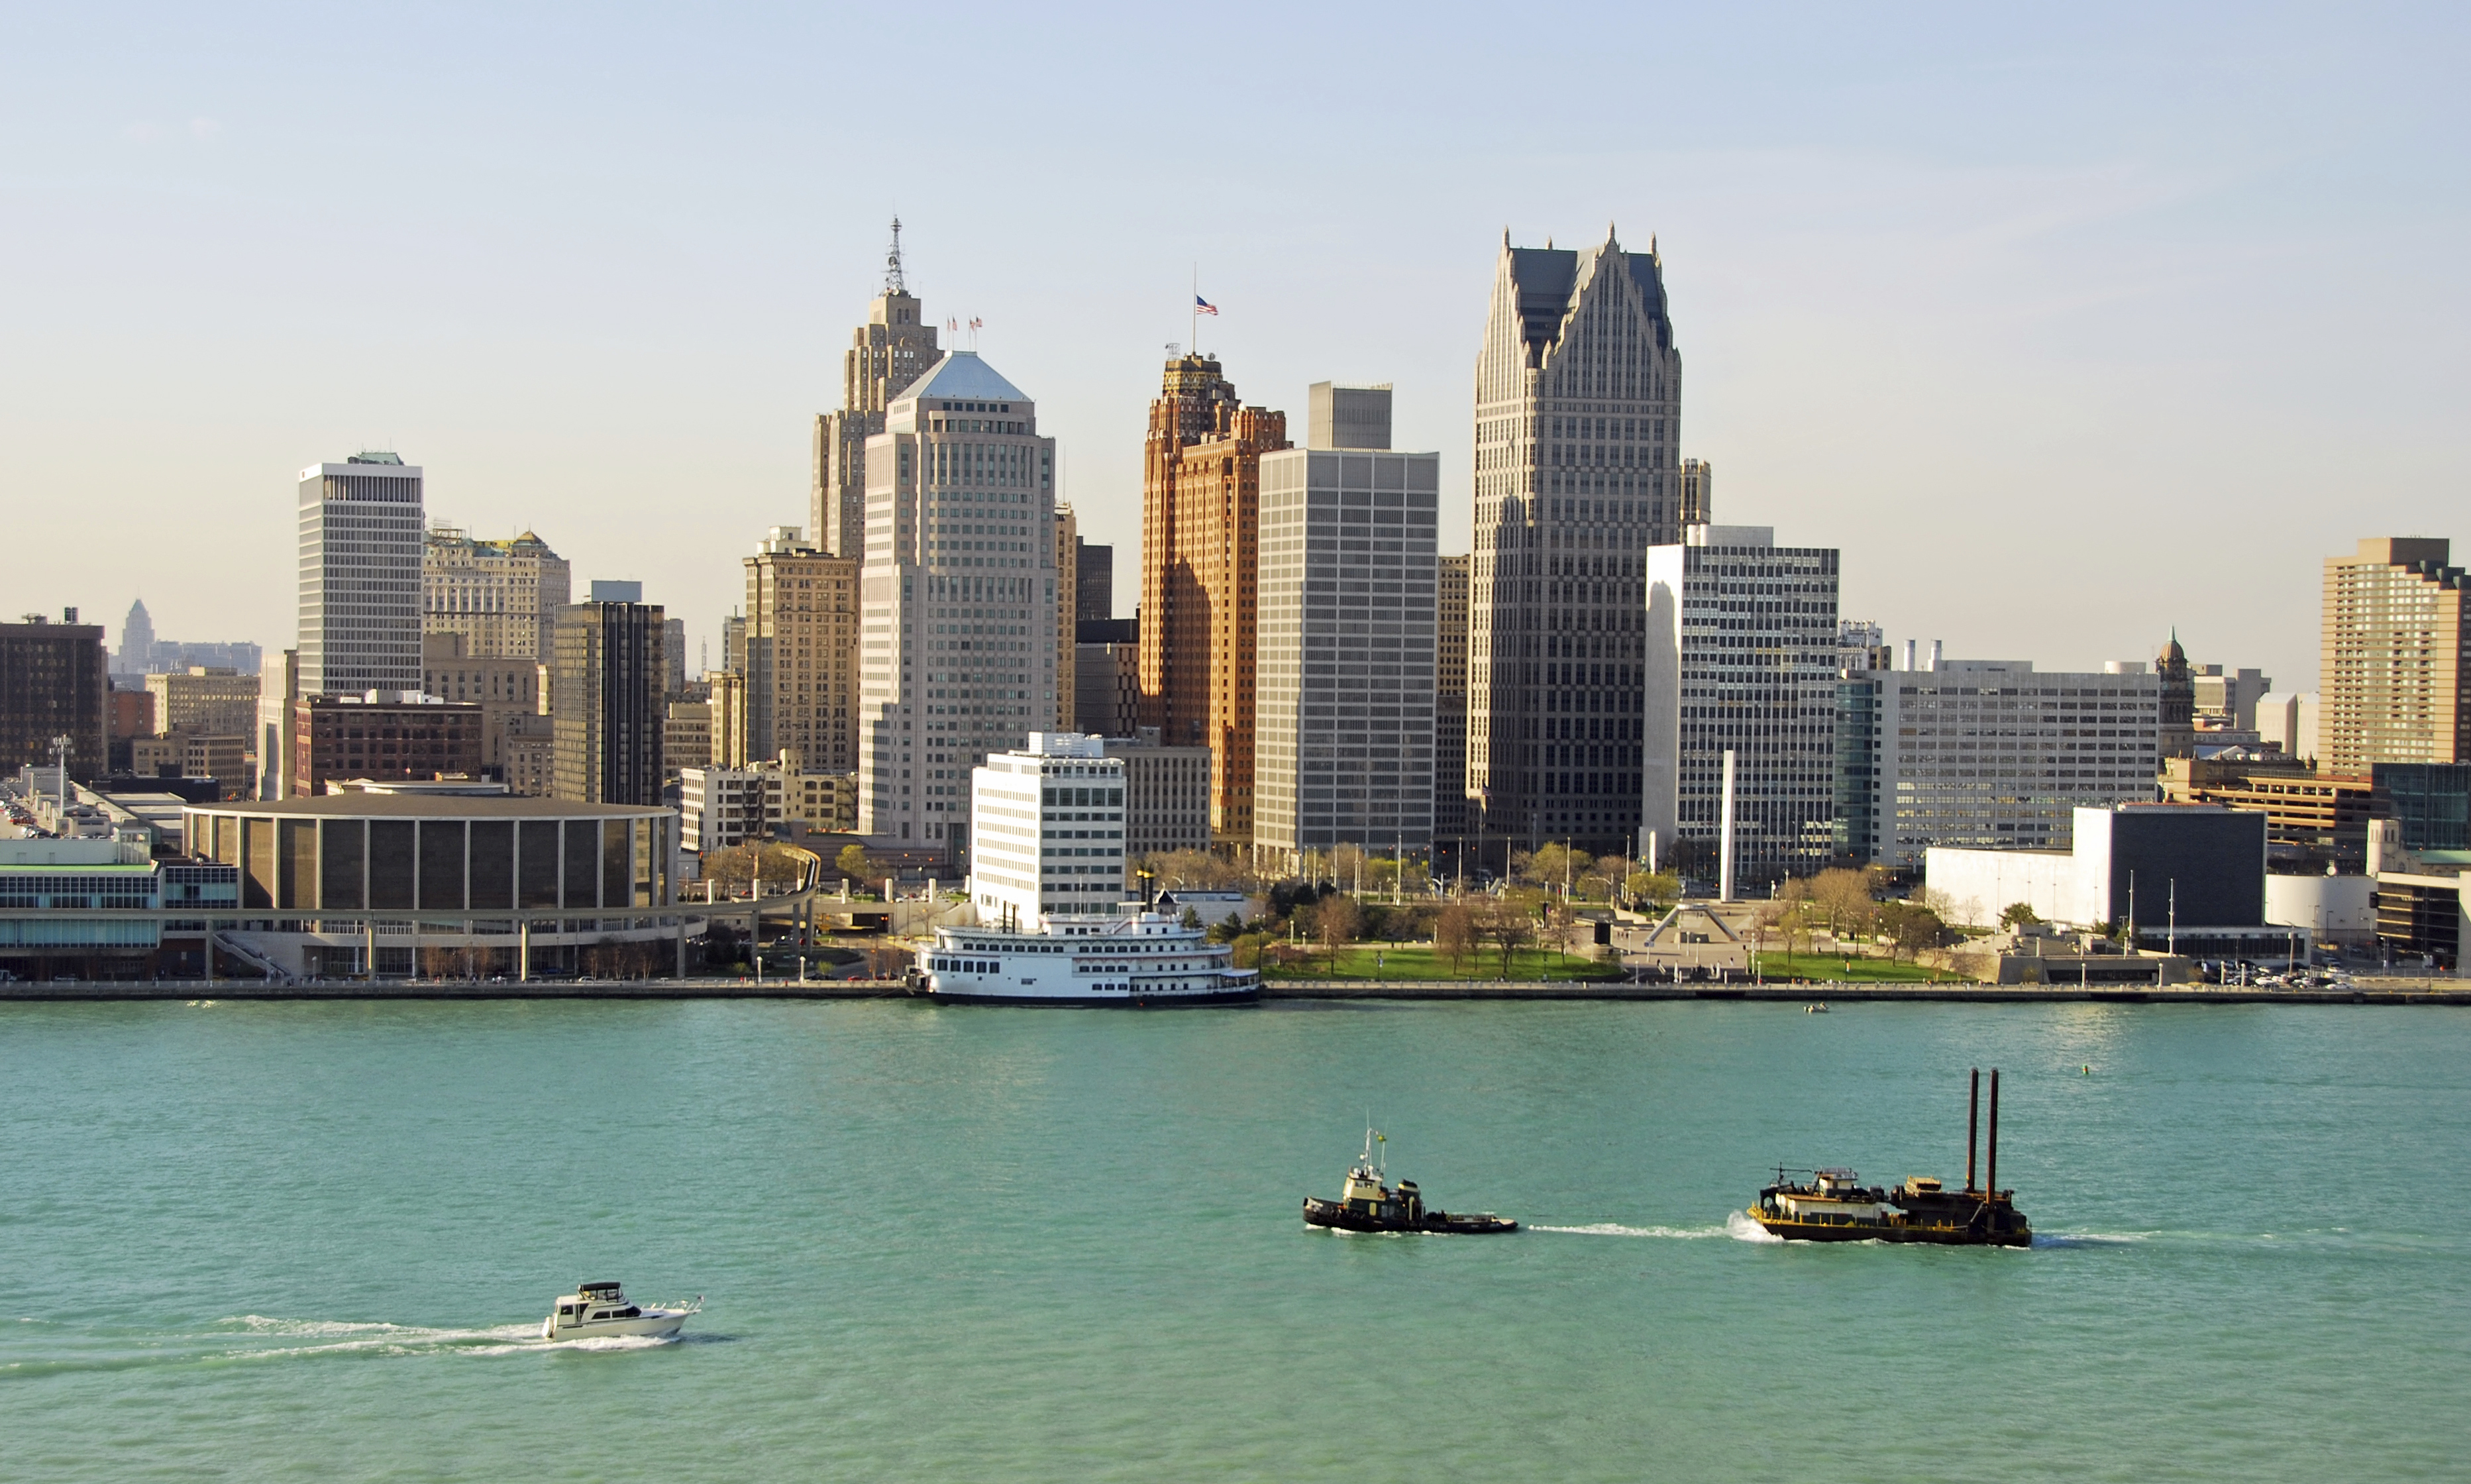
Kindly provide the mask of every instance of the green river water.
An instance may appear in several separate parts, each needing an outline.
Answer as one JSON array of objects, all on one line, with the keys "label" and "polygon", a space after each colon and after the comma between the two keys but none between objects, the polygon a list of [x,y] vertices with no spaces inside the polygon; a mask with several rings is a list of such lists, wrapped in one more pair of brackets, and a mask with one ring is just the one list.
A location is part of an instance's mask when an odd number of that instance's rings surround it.
[{"label": "green river water", "polygon": [[[1772,1004],[1342,1004],[1149,1013],[817,1003],[13,1005],[0,1022],[0,1479],[2463,1479],[2471,1323],[2471,1014],[2441,1008],[1843,1005],[1824,1017]],[[2022,1252],[1772,1244],[1728,1223],[1776,1165],[1848,1164],[1872,1180],[1962,1175],[1966,1068],[2005,1069],[2001,1174],[2041,1236]],[[1515,1214],[1531,1227],[1505,1238],[1336,1237],[1301,1227],[1300,1197],[1333,1192],[1369,1116],[1390,1134],[1390,1165],[1441,1205]],[[549,1301],[579,1279],[621,1279],[637,1299],[708,1296],[685,1341],[548,1348],[533,1339]]]}]

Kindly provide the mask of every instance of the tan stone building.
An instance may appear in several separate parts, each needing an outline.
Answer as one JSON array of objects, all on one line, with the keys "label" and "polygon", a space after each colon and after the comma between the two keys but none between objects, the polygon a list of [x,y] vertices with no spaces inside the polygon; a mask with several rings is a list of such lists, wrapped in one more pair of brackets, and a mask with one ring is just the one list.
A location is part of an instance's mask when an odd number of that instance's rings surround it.
[{"label": "tan stone building", "polygon": [[502,775],[511,794],[527,797],[552,797],[555,773],[555,721],[551,716],[517,715],[506,718],[502,727]]},{"label": "tan stone building", "polygon": [[189,667],[182,671],[147,675],[147,690],[154,698],[154,729],[161,733],[247,738],[255,735],[260,680],[256,673],[243,675],[227,668]]},{"label": "tan stone building", "polygon": [[2386,537],[2362,539],[2354,554],[2325,559],[2320,637],[2319,744],[2327,771],[2359,775],[2377,763],[2442,764],[2471,761],[2471,624],[2467,624],[2463,568],[2449,566],[2450,543],[2446,538]]},{"label": "tan stone building", "polygon": [[893,399],[934,365],[939,357],[934,326],[925,321],[922,302],[906,291],[897,218],[894,222],[882,293],[870,304],[867,321],[854,331],[850,348],[844,353],[842,408],[814,417],[810,527],[822,549],[847,559],[865,555],[866,439],[885,431],[885,412]]},{"label": "tan stone building", "polygon": [[711,766],[713,729],[712,707],[710,701],[670,701],[667,706],[664,729],[665,768],[673,773],[687,767],[705,768]]},{"label": "tan stone building", "polygon": [[2182,757],[2163,759],[2158,783],[2164,803],[2219,805],[2267,813],[2269,865],[2289,870],[2320,871],[2330,865],[2348,875],[2365,870],[2368,822],[2389,813],[2369,775],[2342,776],[2289,755],[2234,748],[2210,758]]},{"label": "tan stone building", "polygon": [[463,656],[474,658],[523,658],[544,663],[551,658],[556,610],[571,601],[571,565],[530,530],[505,540],[475,539],[457,527],[439,525],[427,531],[422,566],[424,633],[460,635]]},{"label": "tan stone building", "polygon": [[757,554],[744,558],[747,585],[745,624],[746,748],[751,757],[768,757],[794,750],[820,772],[856,771],[859,559],[829,554],[804,539],[796,527],[778,527],[769,532]]},{"label": "tan stone building", "polygon": [[1207,745],[1213,757],[1210,820],[1215,846],[1248,851],[1253,837],[1259,476],[1260,456],[1290,447],[1283,412],[1241,405],[1217,361],[1195,352],[1166,364],[1162,395],[1153,402],[1145,448],[1141,624],[1141,725],[1157,727],[1165,745]]},{"label": "tan stone building", "polygon": [[506,725],[509,717],[541,715],[548,709],[545,683],[546,668],[538,659],[522,655],[475,656],[468,651],[468,637],[460,633],[434,631],[423,636],[423,693],[451,702],[480,704],[482,714],[482,767],[494,770],[504,767]]}]

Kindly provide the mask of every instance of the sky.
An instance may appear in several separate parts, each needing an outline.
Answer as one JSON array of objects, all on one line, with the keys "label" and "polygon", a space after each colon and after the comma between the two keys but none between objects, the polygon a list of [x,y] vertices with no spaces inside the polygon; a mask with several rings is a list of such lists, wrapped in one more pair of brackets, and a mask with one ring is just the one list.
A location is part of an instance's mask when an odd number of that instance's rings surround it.
[{"label": "sky", "polygon": [[1118,613],[1134,603],[1142,430],[1168,343],[1188,341],[1191,286],[1223,309],[1200,333],[1246,399],[1303,416],[1311,381],[1393,382],[1398,446],[1442,452],[1445,551],[1468,550],[1471,376],[1499,243],[1659,246],[1684,369],[1682,453],[1713,464],[1716,518],[1844,552],[1842,611],[1960,656],[2074,668],[2152,654],[2175,629],[2196,662],[2263,667],[2283,689],[2315,689],[2319,562],[2370,534],[2471,535],[2471,295],[2465,293],[2471,12],[2441,6],[1972,6],[1071,7],[41,7],[0,5],[0,478],[8,614],[75,606],[110,626],[142,596],[162,638],[292,643],[297,470],[376,447],[426,467],[429,514],[488,536],[535,530],[588,579],[630,577],[689,624],[692,658],[743,594],[741,562],[772,525],[806,524],[812,415],[838,404],[841,352],[880,285],[889,219],[902,218],[909,284],[932,319],[982,318],[981,354],[1038,403],[1087,538],[1118,543]]}]

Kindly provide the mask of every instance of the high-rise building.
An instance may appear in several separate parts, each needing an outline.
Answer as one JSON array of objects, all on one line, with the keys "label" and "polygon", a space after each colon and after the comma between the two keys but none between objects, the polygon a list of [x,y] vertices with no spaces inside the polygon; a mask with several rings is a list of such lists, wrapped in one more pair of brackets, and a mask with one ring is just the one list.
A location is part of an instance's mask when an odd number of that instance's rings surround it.
[{"label": "high-rise building", "polygon": [[1075,730],[1090,735],[1114,738],[1137,735],[1141,706],[1139,619],[1085,621],[1077,626],[1074,663]]},{"label": "high-rise building", "polygon": [[2329,772],[2363,774],[2375,763],[2450,763],[2471,761],[2471,638],[2463,569],[2448,565],[2451,543],[2445,538],[2390,537],[2362,539],[2354,554],[2325,559],[2320,643],[2320,758]]},{"label": "high-rise building", "polygon": [[[31,613],[19,624],[0,624],[0,768],[12,772],[25,766],[46,766],[64,760],[71,780],[91,781],[105,770],[110,754],[107,733],[108,655],[102,624],[80,624],[72,607],[57,624]],[[64,759],[55,755],[55,740],[66,738]]]},{"label": "high-rise building", "polygon": [[1070,504],[1058,502],[1051,530],[1058,592],[1054,615],[1056,629],[1057,678],[1052,727],[1060,732],[1073,729],[1077,704],[1077,633],[1079,603],[1078,588],[1080,543],[1076,517]]},{"label": "high-rise building", "polygon": [[124,622],[120,648],[113,657],[111,668],[114,673],[144,674],[153,671],[153,655],[156,640],[150,614],[141,599],[133,601]]},{"label": "high-rise building", "polygon": [[747,683],[747,749],[753,757],[775,757],[784,749],[795,750],[822,771],[855,770],[857,744],[859,563],[856,558],[831,555],[803,539],[798,527],[772,527],[756,554],[743,559],[747,585],[744,643]]},{"label": "high-rise building", "polygon": [[1113,582],[1115,547],[1111,544],[1091,543],[1076,534],[1074,542],[1075,622],[1113,619]]},{"label": "high-rise building", "polygon": [[1629,849],[1637,825],[1643,566],[1650,547],[1677,544],[1684,528],[1678,464],[1681,369],[1658,255],[1626,253],[1612,235],[1589,251],[1513,248],[1504,235],[1475,381],[1475,534],[1471,576],[1467,786],[1479,831],[1530,845],[1562,838],[1601,854]]},{"label": "high-rise building", "polygon": [[1464,554],[1439,556],[1437,566],[1435,667],[1433,836],[1437,844],[1454,845],[1465,837],[1469,822],[1466,783],[1469,628],[1472,557]]},{"label": "high-rise building", "polygon": [[299,477],[299,599],[298,644],[302,694],[312,695],[416,692],[420,682],[424,550],[422,471],[390,452],[364,452],[340,464],[323,463],[303,469]]},{"label": "high-rise building", "polygon": [[1679,485],[1681,493],[1679,524],[1685,526],[1710,523],[1712,507],[1712,468],[1706,460],[1684,459],[1682,463]]},{"label": "high-rise building", "polygon": [[972,812],[971,894],[980,920],[1037,930],[1054,917],[1076,918],[1109,914],[1125,894],[1125,761],[1107,756],[1100,739],[1067,733],[1034,732],[1019,747],[995,753],[970,771],[966,796]]},{"label": "high-rise building", "polygon": [[691,679],[687,659],[687,639],[685,622],[681,619],[671,618],[665,621],[663,635],[663,649],[664,665],[663,689],[665,696],[678,693],[688,685]]},{"label": "high-rise building", "polygon": [[1931,847],[2069,849],[2076,810],[2153,800],[2160,743],[2161,677],[2151,673],[2038,671],[2030,661],[1975,661],[1940,658],[1935,645],[1929,667],[1842,671],[1837,687],[1837,773],[1845,853],[1855,861],[1918,869]]},{"label": "high-rise building", "polygon": [[[1270,452],[1260,458],[1258,756],[1251,841],[1256,858],[1294,870],[1306,853],[1349,843],[1386,852],[1426,852],[1433,843],[1437,551],[1438,455],[1318,447],[1330,428],[1366,437],[1377,432],[1372,411],[1358,402],[1356,422],[1323,423],[1324,389],[1314,389],[1314,448]],[[1377,432],[1387,434],[1387,405],[1379,409]]]},{"label": "high-rise building", "polygon": [[935,327],[924,320],[922,303],[906,291],[896,218],[886,260],[882,293],[870,304],[867,322],[853,332],[851,347],[844,355],[842,407],[814,418],[810,524],[821,548],[844,558],[864,558],[867,528],[867,439],[886,431],[886,412],[893,401],[938,361]]},{"label": "high-rise building", "polygon": [[459,634],[465,658],[515,657],[542,661],[551,655],[556,611],[571,601],[571,565],[530,530],[505,540],[475,539],[459,528],[441,524],[427,530],[423,551],[424,629],[429,634]]},{"label": "high-rise building", "polygon": [[588,601],[559,609],[554,638],[552,685],[554,747],[553,797],[581,802],[619,805],[659,805],[665,779],[662,750],[665,715],[661,701],[663,607],[635,601]]},{"label": "high-rise building", "polygon": [[1165,743],[1209,745],[1213,755],[1212,823],[1216,845],[1242,850],[1253,839],[1256,626],[1259,462],[1263,454],[1289,448],[1284,413],[1242,405],[1217,361],[1195,351],[1165,365],[1162,395],[1152,403],[1145,447],[1141,620],[1142,724],[1159,728]]},{"label": "high-rise building", "polygon": [[[1683,544],[1659,546],[1647,553],[1644,761],[1640,771],[1601,773],[1607,763],[1619,768],[1626,747],[1575,741],[1592,721],[1562,695],[1548,693],[1541,708],[1556,734],[1566,721],[1573,742],[1540,742],[1539,765],[1573,770],[1552,786],[1565,796],[1588,796],[1604,786],[1624,783],[1641,790],[1643,829],[1656,834],[1659,858],[1703,879],[1719,876],[1727,782],[1731,782],[1733,883],[1752,886],[1816,871],[1836,853],[1838,554],[1834,549],[1777,547],[1772,528],[1702,526],[1686,530]],[[1574,660],[1563,671],[1575,687],[1582,665]]]},{"label": "high-rise building", "polygon": [[1035,404],[973,352],[953,351],[889,404],[884,431],[867,441],[867,531],[862,581],[859,694],[859,832],[890,844],[927,842],[958,862],[969,844],[969,772],[991,754],[1016,747],[1053,715],[1057,700],[1054,441],[1037,432]]},{"label": "high-rise building", "polygon": [[1123,762],[1125,788],[1124,832],[1125,891],[1140,888],[1128,873],[1146,857],[1181,851],[1207,852],[1211,843],[1209,811],[1212,760],[1207,747],[1163,745],[1155,730],[1141,727],[1135,736],[1101,739],[1102,754]]}]

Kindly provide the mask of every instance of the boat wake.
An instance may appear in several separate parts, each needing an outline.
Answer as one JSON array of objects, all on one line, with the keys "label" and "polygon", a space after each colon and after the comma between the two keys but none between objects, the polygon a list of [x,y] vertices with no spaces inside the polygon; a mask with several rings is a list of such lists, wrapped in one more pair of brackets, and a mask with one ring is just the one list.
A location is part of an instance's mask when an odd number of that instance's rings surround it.
[{"label": "boat wake", "polygon": [[374,1353],[384,1354],[407,1354],[422,1353],[506,1354],[552,1348],[539,1339],[538,1324],[518,1324],[473,1328],[444,1328],[396,1325],[390,1323],[292,1319],[250,1314],[227,1318],[220,1323],[240,1326],[248,1337],[305,1342],[289,1345],[248,1346],[224,1352],[228,1358],[250,1358],[322,1354]]},{"label": "boat wake", "polygon": [[1536,1224],[1529,1228],[1534,1231],[1574,1235],[1677,1239],[1697,1239],[1728,1237],[1729,1231],[1723,1226],[1685,1228],[1659,1226],[1633,1226],[1609,1222],[1567,1226]]},{"label": "boat wake", "polygon": [[1765,1230],[1745,1212],[1736,1210],[1729,1213],[1726,1225],[1726,1235],[1733,1239],[1757,1244],[1783,1244],[1785,1239]]}]

